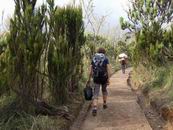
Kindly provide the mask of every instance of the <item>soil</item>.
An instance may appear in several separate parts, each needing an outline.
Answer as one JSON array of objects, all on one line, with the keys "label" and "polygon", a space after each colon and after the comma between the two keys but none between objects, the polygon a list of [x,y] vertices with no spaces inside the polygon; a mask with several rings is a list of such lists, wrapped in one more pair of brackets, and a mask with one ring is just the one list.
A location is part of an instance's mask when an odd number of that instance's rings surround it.
[{"label": "soil", "polygon": [[166,122],[156,110],[156,109],[151,106],[153,105],[150,105],[149,100],[149,99],[142,94],[140,90],[136,91],[136,92],[138,99],[137,101],[144,113],[149,123],[153,130],[168,130],[168,128],[166,128]]},{"label": "soil", "polygon": [[132,90],[137,96],[137,101],[144,113],[149,123],[153,130],[173,130],[172,125],[171,127],[171,123],[170,123],[164,119],[162,114],[160,110],[161,110],[160,107],[161,106],[165,103],[165,100],[161,101],[163,100],[156,101],[158,100],[154,101],[154,99],[152,102],[149,96],[149,95],[148,91],[149,92],[147,88],[143,89],[140,87],[135,85],[131,79],[131,72],[129,75],[128,81],[127,79],[128,84]]},{"label": "soil", "polygon": [[[131,91],[131,89],[127,84],[128,72],[129,74],[130,70],[131,69],[126,70],[126,74],[122,74],[122,73],[123,72],[119,71],[113,75],[110,82],[111,82],[110,86],[108,86],[108,90],[109,94],[108,99],[108,108],[103,110],[102,105],[102,99],[100,95],[99,102],[98,113],[96,117],[93,117],[91,113],[91,108],[87,113],[86,111],[86,115],[85,119],[80,119],[82,120],[76,127],[76,129],[74,125],[72,130],[152,130],[151,126],[150,125],[147,120],[143,111],[137,102],[137,97],[135,93]],[[78,121],[80,120],[79,118]]]}]

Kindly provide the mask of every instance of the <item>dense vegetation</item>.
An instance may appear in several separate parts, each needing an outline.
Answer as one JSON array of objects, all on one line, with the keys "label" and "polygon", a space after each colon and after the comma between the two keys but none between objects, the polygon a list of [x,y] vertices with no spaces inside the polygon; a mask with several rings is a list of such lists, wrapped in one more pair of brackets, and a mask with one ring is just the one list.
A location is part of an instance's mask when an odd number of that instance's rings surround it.
[{"label": "dense vegetation", "polygon": [[[79,7],[69,6],[60,8],[55,7],[54,0],[49,0],[44,4],[39,7],[36,7],[37,0],[15,0],[15,9],[14,16],[10,21],[10,29],[8,33],[1,35],[0,40],[0,90],[1,108],[0,125],[0,129],[46,129],[53,127],[49,124],[52,120],[41,115],[45,115],[62,116],[67,119],[71,119],[67,108],[61,108],[62,105],[70,104],[75,96],[81,100],[80,93],[80,82],[83,81],[83,56],[82,47],[85,43],[82,9]],[[58,123],[55,119],[57,129],[58,127]],[[39,114],[41,117],[38,117]]]},{"label": "dense vegetation", "polygon": [[122,18],[120,18],[120,22],[122,26],[122,29],[127,29],[134,34],[135,39],[131,45],[131,52],[134,68],[132,75],[132,80],[136,86],[142,88],[144,95],[148,95],[150,103],[154,105],[157,109],[163,115],[162,110],[169,106],[171,107],[165,110],[169,117],[169,109],[172,110],[172,95],[173,91],[172,87],[173,83],[172,84],[172,79],[173,43],[172,41],[173,37],[173,27],[172,23],[173,15],[173,11],[172,6],[173,4],[171,0],[141,0],[139,1],[132,1],[129,9],[127,13],[129,19],[126,21]]},{"label": "dense vegetation", "polygon": [[[82,60],[83,55],[81,51],[81,49],[85,42],[84,34],[84,30],[82,18],[82,12],[81,8],[73,9],[73,7],[68,6],[68,7],[60,9],[59,8],[55,9],[53,9],[53,4],[52,6],[49,11],[50,11],[50,17],[51,17],[49,22],[50,26],[50,32],[49,37],[51,38],[50,41],[49,49],[48,54],[48,69],[51,92],[56,103],[62,105],[67,101],[69,96],[67,92],[72,92],[76,90],[78,90],[78,81],[79,81],[82,74],[83,69]],[[51,13],[54,12],[56,13]]]},{"label": "dense vegetation", "polygon": [[0,129],[17,129],[21,130],[26,129],[36,130],[49,129],[66,129],[68,120],[72,121],[75,117],[74,115],[78,112],[83,101],[82,91],[87,79],[88,70],[91,58],[98,47],[105,47],[114,71],[118,69],[118,65],[116,59],[118,54],[123,51],[129,51],[125,43],[120,41],[116,46],[115,42],[97,34],[84,34],[85,28],[84,28],[82,8],[74,6],[59,7],[55,5],[54,0],[48,0],[40,6],[36,7],[37,0],[15,0],[15,10],[14,15],[10,20],[10,24],[9,31],[0,35],[0,110],[1,114],[0,119]]},{"label": "dense vegetation", "polygon": [[123,18],[120,18],[121,26],[122,24],[122,29],[129,29],[131,33],[135,33],[135,38],[134,51],[133,58],[135,62],[144,62],[141,64],[149,64],[153,63],[156,65],[164,64],[167,60],[167,58],[170,58],[172,54],[171,53],[172,44],[170,40],[171,38],[170,32],[172,31],[172,28],[165,28],[166,24],[168,26],[172,19],[172,16],[173,12],[171,6],[171,1],[169,0],[161,0],[163,1],[155,0],[148,0],[146,1],[142,0],[140,1],[136,1],[131,3],[131,7],[128,12],[128,14],[129,22],[124,20]]},{"label": "dense vegetation", "polygon": [[148,94],[150,102],[158,102],[160,110],[168,106],[172,107],[171,103],[173,98],[172,77],[173,73],[172,69],[173,57],[173,27],[172,23],[173,15],[173,4],[171,0],[132,0],[129,10],[127,11],[128,19],[120,18],[120,22],[123,30],[128,30],[128,35],[135,39],[132,42],[127,44],[126,40],[115,41],[100,35],[95,32],[86,34],[84,25],[82,8],[72,5],[61,7],[56,6],[53,0],[48,0],[40,6],[36,7],[37,0],[15,0],[15,10],[14,15],[10,20],[10,26],[9,31],[0,35],[0,110],[1,114],[0,119],[0,129],[31,129],[35,130],[39,129],[62,129],[62,126],[69,120],[73,120],[76,118],[71,113],[78,110],[83,101],[82,92],[84,86],[87,79],[88,69],[93,55],[96,51],[98,47],[102,47],[106,48],[106,54],[110,60],[112,66],[113,72],[119,68],[119,64],[116,57],[123,52],[127,53],[130,61],[133,66],[132,79],[135,85],[142,88],[143,92]]}]

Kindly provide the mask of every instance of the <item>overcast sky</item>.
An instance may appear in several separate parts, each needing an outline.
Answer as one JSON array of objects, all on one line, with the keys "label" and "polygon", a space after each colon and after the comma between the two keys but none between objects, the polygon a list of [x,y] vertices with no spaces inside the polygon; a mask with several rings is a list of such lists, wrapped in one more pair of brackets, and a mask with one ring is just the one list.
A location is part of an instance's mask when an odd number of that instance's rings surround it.
[{"label": "overcast sky", "polygon": [[[104,24],[105,27],[109,29],[110,28],[116,28],[118,26],[119,22],[119,17],[121,16],[126,17],[126,13],[125,13],[124,9],[126,9],[128,4],[128,0],[94,0],[94,14],[99,17],[100,17],[104,15],[108,15]],[[12,16],[14,9],[14,0],[0,0],[0,23],[1,27],[2,25],[7,18]],[[55,0],[56,4],[60,6],[62,6],[68,4],[68,3],[74,1],[72,0]],[[37,5],[38,5],[44,1],[46,0],[38,0]],[[4,20],[2,23],[2,15]]]}]

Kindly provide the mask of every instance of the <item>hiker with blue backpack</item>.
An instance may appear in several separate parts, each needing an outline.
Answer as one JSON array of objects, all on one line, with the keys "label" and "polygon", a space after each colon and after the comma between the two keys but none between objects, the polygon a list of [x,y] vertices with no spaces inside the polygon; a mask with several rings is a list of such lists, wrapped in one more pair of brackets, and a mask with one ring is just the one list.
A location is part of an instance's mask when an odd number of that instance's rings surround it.
[{"label": "hiker with blue backpack", "polygon": [[92,76],[94,84],[93,100],[92,107],[92,112],[93,116],[96,116],[97,114],[98,99],[100,88],[100,87],[102,88],[103,102],[103,109],[106,109],[107,107],[107,94],[108,96],[107,88],[108,84],[109,86],[110,80],[110,72],[109,61],[105,54],[106,54],[106,52],[104,48],[99,48],[96,54],[93,56],[90,68],[89,78],[88,83],[90,82]]}]

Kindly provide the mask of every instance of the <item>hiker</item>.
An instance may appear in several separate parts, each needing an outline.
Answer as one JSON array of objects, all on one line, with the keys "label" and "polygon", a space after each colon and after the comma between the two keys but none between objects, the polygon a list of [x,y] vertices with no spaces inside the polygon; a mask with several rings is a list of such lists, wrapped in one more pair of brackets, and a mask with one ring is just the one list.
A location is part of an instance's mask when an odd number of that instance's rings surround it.
[{"label": "hiker", "polygon": [[127,61],[128,57],[125,53],[121,53],[118,57],[121,65],[122,73],[125,74],[125,70],[127,66]]},{"label": "hiker", "polygon": [[108,94],[107,89],[107,85],[109,85],[110,81],[109,82],[110,78],[110,72],[109,61],[107,57],[105,55],[106,52],[104,48],[99,48],[97,52],[93,57],[90,69],[89,78],[88,82],[90,82],[92,76],[94,84],[94,87],[93,85],[94,89],[93,95],[92,112],[93,116],[96,116],[97,114],[98,97],[99,95],[100,87],[102,88],[103,102],[103,109],[106,109],[107,107],[107,96]]}]

